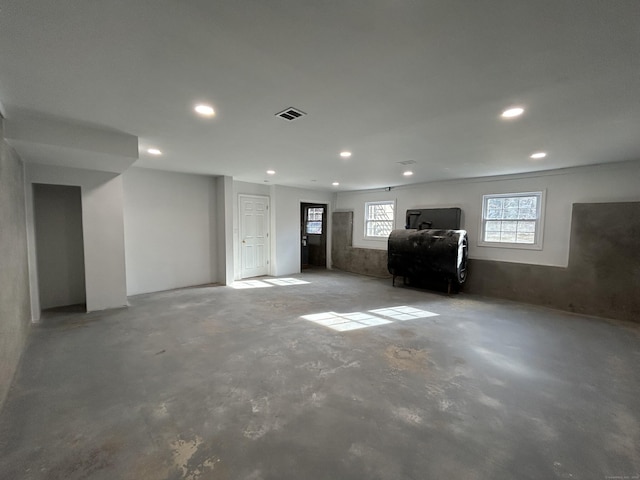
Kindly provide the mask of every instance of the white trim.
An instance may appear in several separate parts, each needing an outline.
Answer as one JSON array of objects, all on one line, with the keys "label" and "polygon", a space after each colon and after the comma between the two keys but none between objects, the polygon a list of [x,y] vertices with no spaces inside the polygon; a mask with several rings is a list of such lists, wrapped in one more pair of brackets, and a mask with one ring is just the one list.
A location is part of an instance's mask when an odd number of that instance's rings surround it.
[{"label": "white trim", "polygon": [[369,201],[365,202],[364,207],[364,216],[363,214],[364,221],[363,240],[372,241],[382,241],[386,242],[389,236],[377,236],[367,235],[368,211],[368,205],[386,205],[391,204],[393,207],[393,216],[391,228],[393,230],[395,229],[397,218],[397,202],[395,198],[391,200]]},{"label": "white trim", "polygon": [[[543,250],[544,228],[545,205],[546,189],[538,191],[488,194],[483,194],[481,212],[478,233],[477,246],[482,247],[515,249],[536,250]],[[537,203],[537,212],[535,236],[534,244],[497,242],[490,242],[484,241],[485,210],[488,198],[495,198],[523,197],[526,196],[536,196],[540,199]]]}]

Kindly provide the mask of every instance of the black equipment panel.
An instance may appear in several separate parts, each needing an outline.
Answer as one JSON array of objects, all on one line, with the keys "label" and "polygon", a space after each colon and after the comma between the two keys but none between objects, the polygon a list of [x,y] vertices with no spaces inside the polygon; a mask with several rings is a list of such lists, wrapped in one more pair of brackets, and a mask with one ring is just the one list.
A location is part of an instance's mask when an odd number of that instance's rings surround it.
[{"label": "black equipment panel", "polygon": [[461,208],[434,208],[432,209],[409,209],[406,213],[406,221],[405,228],[418,230],[429,229],[459,230],[461,221]]}]

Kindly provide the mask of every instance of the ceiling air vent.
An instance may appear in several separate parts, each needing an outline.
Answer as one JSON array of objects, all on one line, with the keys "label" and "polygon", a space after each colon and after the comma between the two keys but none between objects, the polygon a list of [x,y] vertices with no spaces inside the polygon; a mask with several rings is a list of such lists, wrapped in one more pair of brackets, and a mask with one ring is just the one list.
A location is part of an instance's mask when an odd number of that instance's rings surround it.
[{"label": "ceiling air vent", "polygon": [[405,161],[401,161],[397,162],[398,164],[406,166],[409,165],[413,165],[417,163],[413,160],[407,160]]},{"label": "ceiling air vent", "polygon": [[288,121],[292,121],[302,117],[307,114],[298,109],[290,107],[276,114],[276,116]]}]

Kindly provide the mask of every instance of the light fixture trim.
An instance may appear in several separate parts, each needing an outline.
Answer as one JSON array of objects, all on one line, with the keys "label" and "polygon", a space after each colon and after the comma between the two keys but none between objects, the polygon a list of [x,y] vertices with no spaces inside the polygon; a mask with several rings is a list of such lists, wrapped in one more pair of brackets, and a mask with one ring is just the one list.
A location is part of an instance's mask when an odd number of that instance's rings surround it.
[{"label": "light fixture trim", "polygon": [[162,151],[156,148],[148,148],[146,152],[150,154],[156,156],[162,155]]},{"label": "light fixture trim", "polygon": [[205,104],[199,104],[194,107],[194,111],[200,115],[206,117],[210,117],[215,115],[215,111],[212,106]]},{"label": "light fixture trim", "polygon": [[531,155],[530,156],[531,159],[542,159],[546,157],[548,153],[544,152],[536,152]]},{"label": "light fixture trim", "polygon": [[520,116],[524,113],[524,108],[519,106],[512,106],[514,107],[510,107],[502,112],[501,117],[504,118],[516,118]]}]

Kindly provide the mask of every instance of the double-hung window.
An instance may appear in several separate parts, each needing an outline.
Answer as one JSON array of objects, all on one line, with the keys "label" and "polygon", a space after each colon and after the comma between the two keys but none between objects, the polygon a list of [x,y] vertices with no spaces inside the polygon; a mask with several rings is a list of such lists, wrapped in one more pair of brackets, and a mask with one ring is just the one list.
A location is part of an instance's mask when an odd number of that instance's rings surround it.
[{"label": "double-hung window", "polygon": [[523,193],[498,194],[484,195],[483,200],[480,245],[487,246],[495,246],[519,248],[542,249],[543,212],[544,192],[525,192]]},{"label": "double-hung window", "polygon": [[365,202],[365,238],[372,238],[376,239],[387,238],[393,229],[394,225],[394,201],[380,201],[376,202]]}]

